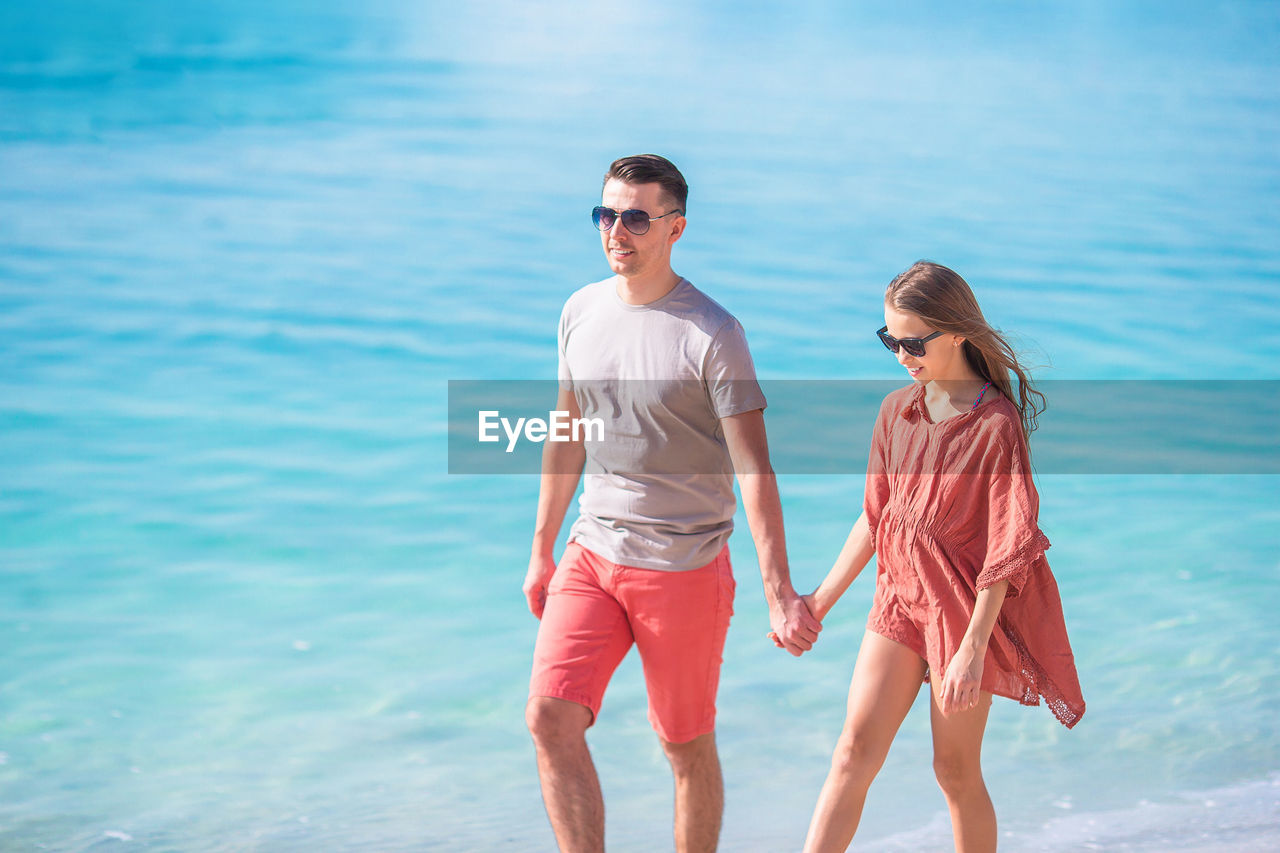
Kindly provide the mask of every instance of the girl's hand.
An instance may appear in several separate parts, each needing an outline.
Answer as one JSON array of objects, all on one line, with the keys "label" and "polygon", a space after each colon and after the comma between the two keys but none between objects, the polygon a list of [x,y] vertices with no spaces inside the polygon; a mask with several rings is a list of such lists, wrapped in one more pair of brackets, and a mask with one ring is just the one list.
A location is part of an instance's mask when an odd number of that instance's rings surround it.
[{"label": "girl's hand", "polygon": [[976,707],[981,697],[981,679],[984,666],[985,648],[979,648],[968,642],[962,642],[960,648],[949,663],[940,687],[938,702],[940,709],[944,715],[970,710]]},{"label": "girl's hand", "polygon": [[[821,623],[822,619],[818,612],[814,599],[814,593],[801,595],[800,597],[813,616]],[[774,644],[777,648],[786,648],[780,640],[775,632],[771,631],[766,635]]]}]

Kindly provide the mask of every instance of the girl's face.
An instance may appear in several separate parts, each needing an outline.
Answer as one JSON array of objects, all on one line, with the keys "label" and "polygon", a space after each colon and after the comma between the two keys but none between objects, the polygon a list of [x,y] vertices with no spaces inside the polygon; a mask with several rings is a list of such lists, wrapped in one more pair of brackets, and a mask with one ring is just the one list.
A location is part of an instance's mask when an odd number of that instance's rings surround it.
[{"label": "girl's face", "polygon": [[[906,369],[913,380],[921,384],[937,380],[951,380],[967,378],[971,373],[962,351],[963,337],[944,333],[924,343],[925,354],[920,357],[909,354],[905,347],[899,346],[896,355],[898,362]],[[931,327],[916,315],[900,311],[886,303],[884,312],[887,334],[898,340],[906,338],[924,339],[939,330]]]}]

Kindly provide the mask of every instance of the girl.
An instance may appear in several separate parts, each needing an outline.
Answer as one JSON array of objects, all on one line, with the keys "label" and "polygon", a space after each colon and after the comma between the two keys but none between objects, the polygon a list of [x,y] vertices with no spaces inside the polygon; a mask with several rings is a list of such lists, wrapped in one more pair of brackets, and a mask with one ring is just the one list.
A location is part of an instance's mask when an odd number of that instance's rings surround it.
[{"label": "girl", "polygon": [[885,294],[885,326],[877,334],[911,376],[914,383],[885,397],[873,433],[862,512],[828,576],[805,601],[821,621],[874,554],[878,555],[874,602],[852,676],[846,721],[810,825],[805,851],[843,851],[853,838],[868,789],[923,681],[930,684],[935,773],[950,810],[956,851],[967,853],[996,850],[996,817],[979,768],[981,744],[993,693],[1033,706],[1043,700],[1068,729],[1081,719],[1084,705],[1065,628],[1058,590],[1043,553],[1050,543],[1037,525],[1038,497],[1031,478],[1027,440],[1045,406],[1007,341],[988,325],[968,284],[951,269],[922,260],[892,281]]}]

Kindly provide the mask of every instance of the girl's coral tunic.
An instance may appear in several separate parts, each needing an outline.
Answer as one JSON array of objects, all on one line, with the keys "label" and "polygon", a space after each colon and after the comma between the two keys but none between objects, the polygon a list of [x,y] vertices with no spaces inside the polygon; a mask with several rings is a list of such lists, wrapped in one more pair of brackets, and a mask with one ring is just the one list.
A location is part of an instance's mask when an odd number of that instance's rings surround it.
[{"label": "girl's coral tunic", "polygon": [[978,591],[1004,579],[1010,583],[986,652],[981,689],[1032,706],[1042,698],[1058,719],[1070,729],[1086,710],[1064,622],[1059,591],[1043,552],[1051,545],[1038,525],[1038,495],[1033,484],[1026,441],[1016,407],[1002,394],[989,398],[973,410],[933,423],[924,404],[924,387],[912,385],[889,394],[882,404],[872,440],[864,503],[877,557],[876,590],[867,628],[916,651],[938,675],[944,673],[969,624]]}]

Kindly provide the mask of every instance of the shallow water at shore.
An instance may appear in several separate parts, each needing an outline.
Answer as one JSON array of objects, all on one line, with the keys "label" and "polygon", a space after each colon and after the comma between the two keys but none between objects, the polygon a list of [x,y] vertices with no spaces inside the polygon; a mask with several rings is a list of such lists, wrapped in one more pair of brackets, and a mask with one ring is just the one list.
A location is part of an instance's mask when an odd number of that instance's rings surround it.
[{"label": "shallow water at shore", "polygon": [[[62,2],[0,11],[0,848],[58,850],[550,850],[522,713],[534,623],[520,595],[537,486],[532,476],[447,475],[447,381],[552,377],[555,322],[565,296],[606,272],[587,216],[604,166],[620,153],[659,149],[680,163],[694,188],[676,267],[743,320],[761,376],[771,380],[902,379],[874,335],[883,283],[921,255],[964,272],[996,325],[1016,331],[1046,378],[1070,380],[1277,380],[1279,355],[1280,19],[1268,3],[1168,8],[1134,4],[876,12],[805,3],[785,15],[724,4],[533,9],[520,4],[249,4],[223,0],[206,15],[143,4]],[[1274,476],[1041,473],[1042,515],[1090,710],[1073,732],[1044,711],[997,703],[984,756],[1008,851],[1274,849],[1280,744],[1273,711],[1280,702],[1280,493]],[[772,648],[745,520],[732,540],[740,590],[722,679],[719,739],[729,787],[723,850],[766,851],[797,847],[825,772],[872,589],[868,573],[831,617],[817,651],[796,662]],[[609,805],[610,849],[648,851],[667,843],[671,780],[647,723],[638,662],[620,669],[592,739]],[[946,847],[947,828],[931,773],[926,709],[916,707],[873,790],[859,843],[872,850]],[[781,480],[796,585],[815,584],[838,551],[862,499],[858,475],[784,473]],[[644,70],[618,61],[618,31]]]}]

